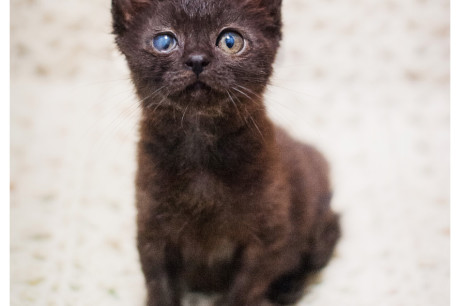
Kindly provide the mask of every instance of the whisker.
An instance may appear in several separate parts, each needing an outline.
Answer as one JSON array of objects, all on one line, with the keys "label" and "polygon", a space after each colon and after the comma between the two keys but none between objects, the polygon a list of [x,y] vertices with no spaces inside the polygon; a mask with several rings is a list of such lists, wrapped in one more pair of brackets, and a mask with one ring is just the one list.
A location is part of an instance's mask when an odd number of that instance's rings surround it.
[{"label": "whisker", "polygon": [[181,128],[183,128],[183,121],[186,113],[189,106],[189,104],[186,105],[188,106],[186,106],[181,119]]},{"label": "whisker", "polygon": [[[238,84],[237,86],[243,91],[246,91],[250,95],[257,97],[263,101],[264,101],[270,114],[276,117],[278,117],[278,121],[283,123],[285,125],[291,130],[294,129],[290,120],[289,117],[298,115],[298,114],[284,104],[286,103],[282,103],[273,97],[269,95],[262,97],[261,95],[256,93],[250,89],[244,86]],[[282,110],[275,111],[277,107],[282,107]],[[283,110],[287,111],[292,115],[286,115]]]},{"label": "whisker", "polygon": [[[241,121],[243,121],[243,119],[239,111],[238,107],[235,102],[231,95],[231,94],[229,90],[226,90],[227,93],[230,99],[236,110],[237,114]],[[234,87],[233,89],[235,89]],[[245,119],[244,121],[246,121]]]},{"label": "whisker", "polygon": [[[161,90],[165,88],[166,86],[166,85],[157,89],[149,95],[141,100],[139,103],[140,104],[144,101],[148,99],[153,99],[157,97],[157,96],[161,94]],[[147,107],[147,108],[151,108],[152,106],[156,104],[157,103],[151,102]]]},{"label": "whisker", "polygon": [[[247,97],[248,99],[252,100],[252,98],[247,94],[237,88],[232,88],[235,90]],[[237,86],[239,86],[238,84]]]},{"label": "whisker", "polygon": [[[245,111],[247,114],[247,116],[244,116],[243,119],[246,124],[249,128],[250,129],[254,132],[253,128],[249,122],[248,123],[247,117],[250,117],[250,115],[246,107],[244,107]],[[242,106],[243,104],[235,94],[234,98],[235,97]],[[235,89],[233,86],[232,89]],[[253,100],[250,97],[251,101]]]},{"label": "whisker", "polygon": [[[255,95],[253,96],[260,98],[258,99],[262,99],[264,98],[260,95],[256,93],[248,88],[238,84],[235,86],[237,86],[242,90],[247,90],[245,91],[249,94]],[[246,93],[245,96],[249,97]],[[238,92],[242,92],[240,93],[245,94],[241,91]]]},{"label": "whisker", "polygon": [[164,95],[164,96],[160,102],[159,101],[153,111],[155,112],[163,103],[164,102],[167,100],[167,95]]},{"label": "whisker", "polygon": [[303,97],[307,96],[309,98],[314,99],[318,99],[318,96],[304,92],[300,91],[277,84],[270,81],[269,80],[268,87],[267,87],[270,91],[270,87],[274,87],[285,90],[289,91],[294,94],[299,95]]},{"label": "whisker", "polygon": [[246,108],[246,112],[247,111],[250,121],[251,120],[256,129],[262,138],[263,141],[265,141],[264,135],[262,133],[253,117],[247,110]]}]

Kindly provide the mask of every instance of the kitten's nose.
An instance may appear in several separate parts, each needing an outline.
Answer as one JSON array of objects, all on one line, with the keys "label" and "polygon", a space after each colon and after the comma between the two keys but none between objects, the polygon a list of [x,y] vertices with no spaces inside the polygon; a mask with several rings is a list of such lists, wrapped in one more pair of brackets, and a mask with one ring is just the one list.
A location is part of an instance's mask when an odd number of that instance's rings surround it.
[{"label": "kitten's nose", "polygon": [[209,63],[209,60],[207,56],[203,54],[194,54],[190,55],[185,63],[185,65],[189,68],[198,76]]}]

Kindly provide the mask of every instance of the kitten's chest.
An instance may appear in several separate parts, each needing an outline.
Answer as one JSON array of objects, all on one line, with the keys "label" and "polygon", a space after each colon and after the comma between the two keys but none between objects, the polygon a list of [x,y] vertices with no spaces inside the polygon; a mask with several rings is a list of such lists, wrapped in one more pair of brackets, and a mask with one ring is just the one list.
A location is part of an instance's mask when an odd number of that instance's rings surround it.
[{"label": "kitten's chest", "polygon": [[180,249],[185,266],[207,267],[210,268],[217,265],[231,261],[235,252],[239,235],[236,235],[235,228],[240,228],[239,223],[230,212],[221,206],[213,208],[210,205],[193,211],[189,214],[185,213],[179,218],[169,225],[179,230],[175,239]]},{"label": "kitten's chest", "polygon": [[[191,114],[191,119],[186,116],[182,125],[170,127],[170,132],[161,138],[168,140],[160,145],[164,144],[167,151],[174,159],[178,167],[185,167],[177,170],[194,169],[203,169],[209,172],[214,172],[218,169],[225,169],[229,170],[252,154],[251,149],[251,142],[241,135],[247,133],[247,128],[235,127],[230,123],[226,124],[216,119],[212,120],[196,119]],[[172,142],[170,138],[176,139]]]},{"label": "kitten's chest", "polygon": [[203,291],[220,291],[228,288],[237,264],[239,254],[237,246],[233,241],[224,238],[216,241],[211,245],[204,245],[197,243],[188,244],[182,246],[183,270],[184,279],[188,288],[192,290]]},{"label": "kitten's chest", "polygon": [[206,170],[197,170],[190,174],[184,185],[181,195],[181,200],[188,203],[183,203],[197,207],[199,209],[206,207],[212,208],[222,206],[228,199],[226,196],[226,186],[214,175]]},{"label": "kitten's chest", "polygon": [[225,237],[220,237],[215,239],[210,243],[210,241],[205,242],[201,240],[192,240],[184,241],[181,248],[183,260],[186,265],[194,265],[206,267],[212,267],[216,265],[231,261],[236,250],[236,243]]},{"label": "kitten's chest", "polygon": [[183,128],[178,136],[178,142],[179,144],[176,148],[175,153],[178,154],[178,158],[192,165],[205,166],[211,157],[216,153],[216,149],[219,138],[219,136],[213,131],[209,127],[205,128],[197,122],[192,124],[188,124]]}]

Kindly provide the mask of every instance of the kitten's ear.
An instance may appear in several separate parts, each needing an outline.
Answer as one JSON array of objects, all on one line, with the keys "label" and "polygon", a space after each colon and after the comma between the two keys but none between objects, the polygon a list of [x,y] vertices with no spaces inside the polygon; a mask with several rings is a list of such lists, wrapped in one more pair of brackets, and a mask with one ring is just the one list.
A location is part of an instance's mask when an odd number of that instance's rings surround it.
[{"label": "kitten's ear", "polygon": [[280,27],[281,25],[281,10],[282,0],[259,0],[260,6],[266,9],[269,13],[272,18],[275,25]]},{"label": "kitten's ear", "polygon": [[149,6],[154,0],[112,0],[112,8],[113,28],[114,34],[120,34],[124,32],[128,28],[136,14],[137,13],[144,8]]}]

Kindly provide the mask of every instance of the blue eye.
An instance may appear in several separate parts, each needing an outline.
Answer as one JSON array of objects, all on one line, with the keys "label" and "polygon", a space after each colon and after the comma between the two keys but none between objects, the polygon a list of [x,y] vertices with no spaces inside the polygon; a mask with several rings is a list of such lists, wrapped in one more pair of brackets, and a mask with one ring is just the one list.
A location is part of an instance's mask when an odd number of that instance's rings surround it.
[{"label": "blue eye", "polygon": [[245,42],[242,36],[239,34],[235,32],[230,31],[226,31],[221,34],[217,42],[217,46],[223,51],[226,53],[231,54],[235,54],[239,52],[244,48]]},{"label": "blue eye", "polygon": [[230,49],[234,46],[235,42],[235,39],[232,34],[228,33],[230,34],[225,35],[225,42],[226,46]]},{"label": "blue eye", "polygon": [[153,39],[153,46],[157,51],[162,52],[168,52],[172,50],[176,45],[177,44],[176,40],[172,35],[166,34],[160,34]]}]

